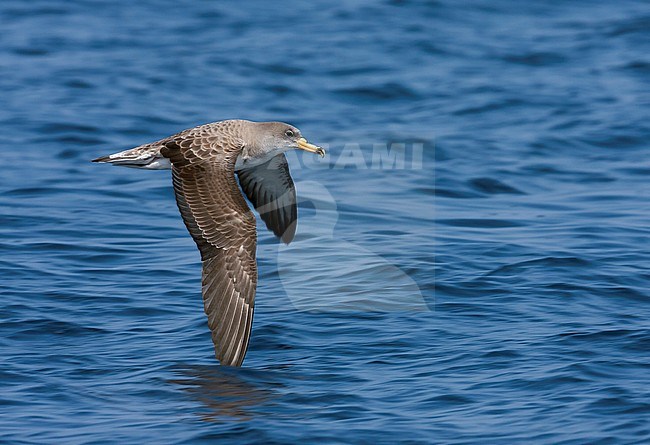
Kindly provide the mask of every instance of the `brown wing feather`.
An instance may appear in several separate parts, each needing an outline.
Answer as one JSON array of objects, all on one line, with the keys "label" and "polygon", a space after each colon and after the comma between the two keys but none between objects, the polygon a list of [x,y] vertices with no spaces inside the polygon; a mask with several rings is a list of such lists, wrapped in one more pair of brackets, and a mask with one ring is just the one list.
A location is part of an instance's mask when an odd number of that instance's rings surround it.
[{"label": "brown wing feather", "polygon": [[172,177],[177,203],[186,226],[200,250],[203,265],[202,286],[204,308],[212,335],[216,356],[223,365],[240,366],[245,356],[251,331],[257,280],[255,219],[239,190],[234,175],[234,163],[238,153],[231,147],[225,146],[215,147],[213,139],[203,140],[195,138],[189,141],[176,139],[168,141],[161,152],[172,161]]}]

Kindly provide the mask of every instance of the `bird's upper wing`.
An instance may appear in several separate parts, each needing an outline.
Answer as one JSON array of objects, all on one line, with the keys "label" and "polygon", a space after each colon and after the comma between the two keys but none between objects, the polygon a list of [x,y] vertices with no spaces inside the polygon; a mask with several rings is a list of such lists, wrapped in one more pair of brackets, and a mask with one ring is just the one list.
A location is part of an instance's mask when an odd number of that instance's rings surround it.
[{"label": "bird's upper wing", "polygon": [[285,155],[281,153],[265,163],[253,167],[237,170],[240,184],[246,195],[253,204],[268,228],[285,243],[289,244],[295,236],[297,215],[296,192],[293,181],[290,175],[288,163]]},{"label": "bird's upper wing", "polygon": [[[240,366],[246,353],[252,325],[257,278],[256,255],[256,232],[255,219],[238,188],[234,173],[234,165],[237,153],[233,151],[229,156],[221,156],[221,147],[213,148],[209,147],[223,142],[214,140],[177,139],[166,142],[160,153],[171,160],[173,184],[177,203],[185,225],[199,248],[202,260],[202,290],[205,313],[207,314],[216,356],[223,365]],[[214,149],[220,153],[219,160],[215,162]]]}]

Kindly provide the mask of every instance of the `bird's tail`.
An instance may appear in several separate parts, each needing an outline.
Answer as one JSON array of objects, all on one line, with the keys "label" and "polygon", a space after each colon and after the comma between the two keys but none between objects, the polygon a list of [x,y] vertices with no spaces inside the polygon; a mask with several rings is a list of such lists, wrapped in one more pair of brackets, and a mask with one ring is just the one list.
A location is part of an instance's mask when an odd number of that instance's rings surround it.
[{"label": "bird's tail", "polygon": [[118,166],[145,169],[170,169],[171,165],[168,159],[162,156],[158,147],[146,146],[141,146],[135,148],[105,156],[100,157],[92,160],[92,162],[101,163],[107,163]]}]

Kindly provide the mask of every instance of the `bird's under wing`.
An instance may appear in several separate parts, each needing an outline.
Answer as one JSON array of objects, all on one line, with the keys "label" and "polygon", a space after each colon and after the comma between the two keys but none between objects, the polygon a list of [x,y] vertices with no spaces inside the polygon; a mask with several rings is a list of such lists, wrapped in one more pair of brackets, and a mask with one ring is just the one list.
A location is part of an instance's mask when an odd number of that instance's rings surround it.
[{"label": "bird's under wing", "polygon": [[169,141],[162,151],[163,155],[171,159],[173,184],[177,203],[185,225],[199,248],[202,260],[202,291],[205,310],[215,349],[215,355],[222,365],[240,366],[246,354],[252,325],[257,278],[256,253],[256,234],[255,219],[239,190],[234,175],[234,159],[227,165],[208,161],[210,157],[204,146],[192,148],[191,144],[201,144],[201,141],[189,141]]},{"label": "bird's under wing", "polygon": [[296,192],[294,184],[290,175],[288,163],[285,155],[281,153],[265,163],[256,166],[238,170],[237,173],[241,187],[262,218],[268,228],[285,243],[289,244],[294,238],[296,230],[297,218]]}]

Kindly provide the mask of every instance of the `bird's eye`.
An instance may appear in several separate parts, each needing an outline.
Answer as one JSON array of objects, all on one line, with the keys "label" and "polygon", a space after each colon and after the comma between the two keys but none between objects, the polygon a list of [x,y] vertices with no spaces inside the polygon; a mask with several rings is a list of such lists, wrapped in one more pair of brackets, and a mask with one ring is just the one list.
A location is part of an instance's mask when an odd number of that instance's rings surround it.
[{"label": "bird's eye", "polygon": [[285,131],[285,135],[288,137],[294,137],[294,135],[295,135],[293,131],[289,129]]}]

